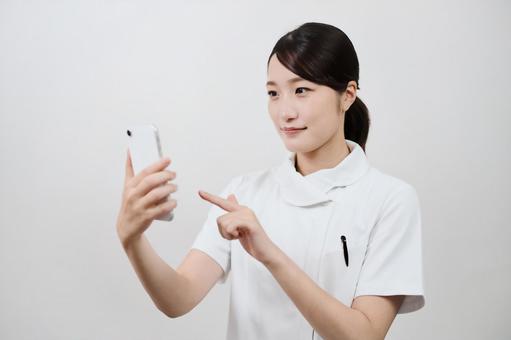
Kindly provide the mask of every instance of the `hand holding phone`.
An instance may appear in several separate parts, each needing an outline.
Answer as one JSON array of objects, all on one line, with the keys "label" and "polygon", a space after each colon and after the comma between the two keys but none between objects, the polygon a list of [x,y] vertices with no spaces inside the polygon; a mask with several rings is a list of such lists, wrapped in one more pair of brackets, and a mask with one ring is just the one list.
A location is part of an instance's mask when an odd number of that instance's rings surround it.
[{"label": "hand holding phone", "polygon": [[171,198],[171,193],[177,191],[177,185],[168,182],[176,178],[176,173],[168,169],[171,159],[163,159],[157,127],[151,125],[129,127],[126,132],[129,138],[129,145],[126,163],[126,173],[121,210],[118,217],[117,229],[122,241],[140,235],[147,229],[154,219],[168,221],[174,219],[173,211],[177,205],[177,201]]}]

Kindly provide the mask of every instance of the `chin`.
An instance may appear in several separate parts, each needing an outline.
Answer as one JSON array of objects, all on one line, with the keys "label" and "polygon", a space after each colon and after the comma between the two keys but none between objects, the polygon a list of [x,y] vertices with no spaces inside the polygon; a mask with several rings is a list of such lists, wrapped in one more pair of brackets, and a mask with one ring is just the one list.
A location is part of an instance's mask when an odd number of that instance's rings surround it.
[{"label": "chin", "polygon": [[314,151],[317,147],[310,145],[300,145],[297,143],[284,143],[286,148],[289,152],[298,153],[307,153],[311,151]]}]

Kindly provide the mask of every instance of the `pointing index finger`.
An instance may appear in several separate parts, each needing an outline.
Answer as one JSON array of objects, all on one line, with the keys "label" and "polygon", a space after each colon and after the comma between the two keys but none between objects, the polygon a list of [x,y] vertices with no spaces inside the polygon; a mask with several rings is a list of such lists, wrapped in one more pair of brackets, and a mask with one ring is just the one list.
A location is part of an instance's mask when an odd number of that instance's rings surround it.
[{"label": "pointing index finger", "polygon": [[238,205],[231,201],[222,198],[204,191],[199,190],[199,195],[204,199],[208,201],[229,212],[236,210],[238,207]]}]

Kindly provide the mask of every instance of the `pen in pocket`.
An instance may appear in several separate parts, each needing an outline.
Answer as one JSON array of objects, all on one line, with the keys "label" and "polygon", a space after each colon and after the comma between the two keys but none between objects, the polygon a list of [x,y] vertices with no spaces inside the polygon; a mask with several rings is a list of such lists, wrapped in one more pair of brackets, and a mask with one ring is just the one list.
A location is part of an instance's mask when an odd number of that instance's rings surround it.
[{"label": "pen in pocket", "polygon": [[345,263],[348,268],[349,265],[349,259],[347,245],[347,241],[345,236],[343,235],[341,235],[341,239],[343,244],[343,251],[344,255]]}]

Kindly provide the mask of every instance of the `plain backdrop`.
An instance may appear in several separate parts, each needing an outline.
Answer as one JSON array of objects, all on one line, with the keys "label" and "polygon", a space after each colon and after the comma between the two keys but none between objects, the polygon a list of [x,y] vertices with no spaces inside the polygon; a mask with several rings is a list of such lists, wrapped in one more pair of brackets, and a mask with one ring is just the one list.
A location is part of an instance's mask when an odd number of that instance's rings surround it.
[{"label": "plain backdrop", "polygon": [[509,310],[511,279],[510,223],[511,125],[510,77],[511,43],[511,4],[507,1],[211,1],[0,1],[0,271],[0,339],[224,339],[226,332],[230,282],[215,286],[197,308],[181,318],[169,319],[156,308],[138,280],[118,240],[115,225],[121,201],[127,145],[126,125],[152,123],[160,129],[163,152],[172,159],[171,168],[177,172],[178,202],[174,222],[154,222],[146,234],[159,255],[174,268],[181,262],[206,218],[209,205],[196,194],[200,188],[217,194],[234,175],[267,168],[281,161],[287,152],[272,124],[267,111],[266,61],[277,39],[308,20],[328,23],[343,29],[354,43],[360,62],[360,96],[370,108],[372,122],[366,152],[372,165],[415,186],[422,208],[426,306],[419,312],[397,316],[386,339],[510,339]]}]

